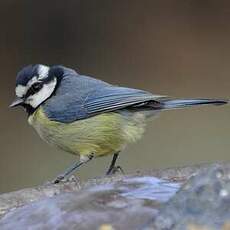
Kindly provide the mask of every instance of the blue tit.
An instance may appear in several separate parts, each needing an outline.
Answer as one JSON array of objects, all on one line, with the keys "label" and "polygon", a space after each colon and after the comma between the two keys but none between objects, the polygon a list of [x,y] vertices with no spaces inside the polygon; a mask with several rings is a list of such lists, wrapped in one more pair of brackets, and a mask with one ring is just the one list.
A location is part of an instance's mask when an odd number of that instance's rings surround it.
[{"label": "blue tit", "polygon": [[57,147],[65,151],[79,156],[79,161],[75,163],[62,174],[56,178],[55,184],[69,176],[82,165],[97,157],[113,154],[113,158],[106,174],[112,174],[117,168],[115,164],[119,153],[125,148],[128,143],[134,142],[142,137],[145,128],[146,120],[162,111],[172,109],[208,104],[221,105],[228,103],[228,100],[214,99],[174,99],[137,89],[116,86],[88,76],[80,75],[72,69],[61,66],[52,66],[50,67],[40,64],[25,66],[18,74],[16,80],[16,100],[9,106],[12,107],[22,105],[28,114],[28,123],[33,126],[41,138],[48,143]]}]

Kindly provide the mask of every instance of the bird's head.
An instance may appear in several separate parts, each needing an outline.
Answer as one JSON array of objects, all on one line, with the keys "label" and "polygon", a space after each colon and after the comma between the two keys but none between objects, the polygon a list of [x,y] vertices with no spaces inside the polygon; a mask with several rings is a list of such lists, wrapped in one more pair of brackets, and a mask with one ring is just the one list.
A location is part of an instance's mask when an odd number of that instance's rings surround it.
[{"label": "bird's head", "polygon": [[36,108],[48,99],[52,94],[54,92],[57,85],[57,78],[52,72],[50,67],[39,64],[35,65],[30,65],[23,68],[18,74],[16,80],[16,89],[15,87],[16,98],[10,106],[11,107],[15,107],[21,105],[26,109],[29,114],[36,110]]}]

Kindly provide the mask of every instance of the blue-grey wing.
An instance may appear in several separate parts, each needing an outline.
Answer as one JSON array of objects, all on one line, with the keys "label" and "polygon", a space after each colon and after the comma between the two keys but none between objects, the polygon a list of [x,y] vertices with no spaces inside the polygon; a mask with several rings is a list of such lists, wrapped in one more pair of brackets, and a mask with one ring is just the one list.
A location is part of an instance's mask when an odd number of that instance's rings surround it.
[{"label": "blue-grey wing", "polygon": [[114,86],[110,87],[103,87],[103,88],[89,94],[84,103],[84,107],[86,108],[88,114],[91,115],[95,115],[102,112],[106,112],[113,111],[140,104],[149,101],[156,99],[156,95],[154,95],[148,92],[136,89],[121,87],[117,87]]},{"label": "blue-grey wing", "polygon": [[70,77],[63,79],[55,95],[50,98],[43,106],[45,112],[49,119],[60,122],[68,123],[72,122],[76,120],[85,119],[92,116],[105,112],[109,112],[118,110],[135,105],[154,100],[160,96],[154,95],[148,92],[136,89],[121,87],[113,86],[109,84],[99,80],[93,78],[82,76],[76,77]]}]

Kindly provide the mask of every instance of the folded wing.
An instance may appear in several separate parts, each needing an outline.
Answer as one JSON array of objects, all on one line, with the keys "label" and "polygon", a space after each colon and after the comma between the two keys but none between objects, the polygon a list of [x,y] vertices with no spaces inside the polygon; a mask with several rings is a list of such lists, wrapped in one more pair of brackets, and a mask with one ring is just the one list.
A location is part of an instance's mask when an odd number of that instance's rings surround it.
[{"label": "folded wing", "polygon": [[[114,86],[110,85],[101,85],[99,88],[96,83],[96,87],[92,84],[89,88],[89,83],[84,91],[83,87],[83,83],[76,82],[76,77],[75,81],[71,80],[72,81],[67,83],[72,85],[71,92],[67,90],[58,91],[57,94],[48,100],[43,107],[49,119],[60,122],[69,123],[74,121],[88,118],[105,112],[109,112],[123,109],[128,107],[141,105],[154,100],[162,96],[152,94],[148,92],[136,89],[121,87]],[[62,89],[65,87],[65,82],[63,81]]]},{"label": "folded wing", "polygon": [[84,106],[86,109],[89,115],[94,115],[103,112],[107,112],[126,108],[131,106],[140,105],[147,102],[156,100],[158,98],[163,96],[158,95],[154,95],[148,92],[140,90],[130,88],[120,87],[106,87],[104,88],[96,91],[89,95],[86,100],[84,104]]}]

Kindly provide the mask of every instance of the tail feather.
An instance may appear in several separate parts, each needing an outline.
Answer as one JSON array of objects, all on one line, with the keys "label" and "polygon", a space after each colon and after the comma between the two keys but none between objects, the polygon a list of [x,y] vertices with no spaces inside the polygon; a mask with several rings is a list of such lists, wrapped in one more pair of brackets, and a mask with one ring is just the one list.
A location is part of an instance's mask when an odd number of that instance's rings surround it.
[{"label": "tail feather", "polygon": [[228,100],[216,99],[166,99],[161,101],[160,100],[161,108],[162,109],[174,109],[188,107],[199,105],[205,105],[209,104],[218,105],[223,105],[229,103],[229,101]]}]

